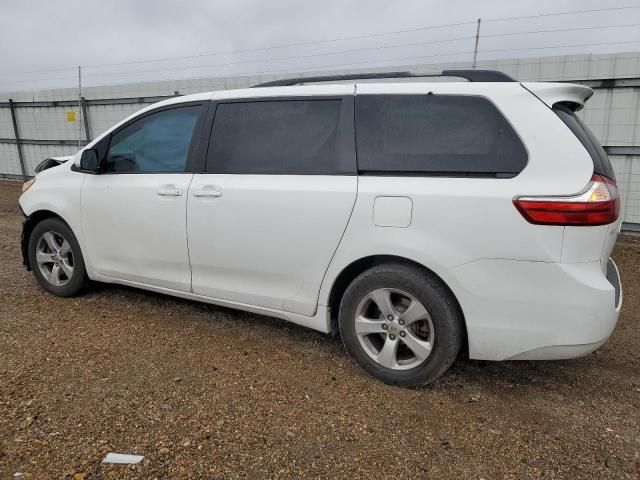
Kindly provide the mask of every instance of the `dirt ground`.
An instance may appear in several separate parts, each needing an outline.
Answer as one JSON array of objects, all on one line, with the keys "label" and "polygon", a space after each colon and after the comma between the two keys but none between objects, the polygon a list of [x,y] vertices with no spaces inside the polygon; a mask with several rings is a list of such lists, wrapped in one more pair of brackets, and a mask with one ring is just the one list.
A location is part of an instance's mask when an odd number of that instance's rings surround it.
[{"label": "dirt ground", "polygon": [[[22,219],[16,207],[20,184],[0,181],[0,478],[291,478],[571,478],[639,478],[640,455],[640,243],[632,238],[619,239],[614,255],[622,272],[625,299],[620,321],[610,341],[601,350],[585,358],[559,362],[511,362],[495,363],[461,360],[434,386],[416,390],[386,386],[367,376],[347,356],[339,340],[274,319],[185,301],[122,287],[97,285],[80,298],[60,299],[44,293],[21,264],[19,241]],[[100,463],[107,452],[144,454],[144,460],[137,466],[105,465]]]}]

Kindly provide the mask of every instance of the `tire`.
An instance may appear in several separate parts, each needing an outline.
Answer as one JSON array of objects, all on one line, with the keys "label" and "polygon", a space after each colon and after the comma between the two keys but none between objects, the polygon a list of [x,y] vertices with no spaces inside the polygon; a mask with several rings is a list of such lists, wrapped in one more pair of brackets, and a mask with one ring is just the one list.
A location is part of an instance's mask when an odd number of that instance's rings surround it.
[{"label": "tire", "polygon": [[464,331],[462,314],[455,299],[441,281],[429,273],[408,265],[390,263],[373,267],[359,275],[347,288],[341,300],[339,315],[339,329],[345,348],[360,366],[369,374],[387,384],[416,387],[431,383],[446,372],[458,356],[463,342]]},{"label": "tire", "polygon": [[62,297],[68,297],[78,294],[88,285],[88,279],[82,254],[77,239],[67,224],[56,218],[47,218],[38,223],[33,229],[29,238],[28,248],[29,262],[34,275],[40,286],[52,294]]}]

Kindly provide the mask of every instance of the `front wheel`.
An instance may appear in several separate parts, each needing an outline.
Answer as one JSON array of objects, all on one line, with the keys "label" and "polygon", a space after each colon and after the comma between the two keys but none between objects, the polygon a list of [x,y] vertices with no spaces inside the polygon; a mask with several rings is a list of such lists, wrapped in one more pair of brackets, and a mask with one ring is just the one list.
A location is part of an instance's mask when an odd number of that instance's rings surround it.
[{"label": "front wheel", "polygon": [[348,287],[341,301],[339,316],[340,333],[346,348],[360,366],[371,375],[386,383],[411,386],[427,385],[441,376],[452,365],[460,350],[464,334],[462,317],[457,303],[448,290],[438,279],[426,272],[411,266],[399,264],[385,264],[374,267],[358,276]]},{"label": "front wheel", "polygon": [[56,218],[48,218],[37,224],[32,231],[29,240],[28,249],[30,266],[39,284],[48,291],[58,296],[67,297],[75,295],[87,285],[88,280],[81,251],[75,236],[69,227],[63,222]]}]

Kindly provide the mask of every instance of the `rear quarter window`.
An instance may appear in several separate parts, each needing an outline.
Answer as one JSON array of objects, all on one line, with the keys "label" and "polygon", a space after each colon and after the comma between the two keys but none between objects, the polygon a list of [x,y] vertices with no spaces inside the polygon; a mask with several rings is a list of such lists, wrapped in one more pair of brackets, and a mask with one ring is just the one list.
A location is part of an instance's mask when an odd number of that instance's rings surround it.
[{"label": "rear quarter window", "polygon": [[425,94],[421,95],[361,95],[356,97],[356,133],[359,171],[364,174],[393,174],[512,177],[521,172],[527,164],[527,152],[519,137],[497,108],[486,98],[475,96]]},{"label": "rear quarter window", "polygon": [[594,164],[594,173],[607,177],[615,181],[615,174],[607,154],[596,137],[591,131],[577,116],[567,105],[558,104],[553,107],[554,111],[567,126],[583,145],[589,154]]}]

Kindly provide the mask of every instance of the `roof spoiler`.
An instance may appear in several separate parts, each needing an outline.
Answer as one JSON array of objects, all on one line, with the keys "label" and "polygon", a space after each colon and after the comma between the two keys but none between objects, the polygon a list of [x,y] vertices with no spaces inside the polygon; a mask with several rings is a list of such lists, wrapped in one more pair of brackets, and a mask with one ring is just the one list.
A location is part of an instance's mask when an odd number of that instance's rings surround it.
[{"label": "roof spoiler", "polygon": [[463,78],[471,82],[513,82],[517,81],[503,72],[492,70],[455,70],[451,69],[434,72],[422,72],[400,71],[367,73],[334,75],[299,77],[282,79],[256,84],[252,88],[270,87],[279,86],[291,86],[306,83],[312,83],[336,81],[386,79],[415,78],[448,77],[454,77]]},{"label": "roof spoiler", "polygon": [[567,83],[523,82],[522,86],[548,106],[552,108],[555,104],[559,103],[570,104],[573,110],[577,111],[583,108],[585,103],[593,95],[594,91],[589,87],[582,85]]}]

